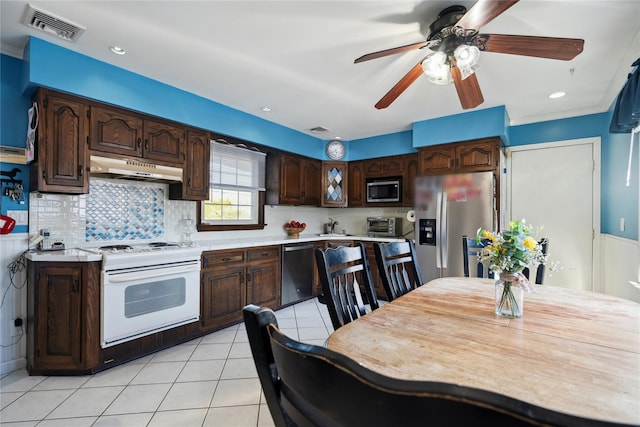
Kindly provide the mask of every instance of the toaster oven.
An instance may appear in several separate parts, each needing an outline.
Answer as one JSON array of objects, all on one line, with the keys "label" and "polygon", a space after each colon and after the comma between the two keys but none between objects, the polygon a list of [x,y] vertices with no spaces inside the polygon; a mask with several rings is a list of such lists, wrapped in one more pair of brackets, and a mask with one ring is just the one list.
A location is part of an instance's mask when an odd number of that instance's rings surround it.
[{"label": "toaster oven", "polygon": [[367,217],[367,235],[377,237],[400,237],[402,233],[403,218],[399,217]]}]

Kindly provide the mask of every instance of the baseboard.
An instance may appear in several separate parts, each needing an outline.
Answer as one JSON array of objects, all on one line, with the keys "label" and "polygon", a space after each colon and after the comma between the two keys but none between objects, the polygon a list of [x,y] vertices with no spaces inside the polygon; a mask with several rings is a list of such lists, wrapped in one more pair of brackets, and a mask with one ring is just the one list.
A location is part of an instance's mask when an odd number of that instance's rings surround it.
[{"label": "baseboard", "polygon": [[26,368],[26,357],[18,359],[7,361],[0,363],[0,375],[4,376],[5,375],[14,371],[21,369]]}]

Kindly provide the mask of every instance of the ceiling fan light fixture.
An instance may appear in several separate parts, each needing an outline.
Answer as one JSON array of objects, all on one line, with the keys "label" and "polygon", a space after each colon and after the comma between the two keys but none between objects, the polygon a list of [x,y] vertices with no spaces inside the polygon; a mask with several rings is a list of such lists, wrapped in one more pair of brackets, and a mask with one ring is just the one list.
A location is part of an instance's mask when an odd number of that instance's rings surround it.
[{"label": "ceiling fan light fixture", "polygon": [[449,84],[452,81],[450,73],[449,66],[446,62],[447,57],[445,53],[438,51],[427,56],[422,63],[423,72],[432,83],[443,85]]},{"label": "ceiling fan light fixture", "polygon": [[474,73],[478,66],[480,51],[476,46],[462,44],[455,49],[454,53],[454,57],[456,60],[456,66],[460,69],[462,81],[469,76]]}]

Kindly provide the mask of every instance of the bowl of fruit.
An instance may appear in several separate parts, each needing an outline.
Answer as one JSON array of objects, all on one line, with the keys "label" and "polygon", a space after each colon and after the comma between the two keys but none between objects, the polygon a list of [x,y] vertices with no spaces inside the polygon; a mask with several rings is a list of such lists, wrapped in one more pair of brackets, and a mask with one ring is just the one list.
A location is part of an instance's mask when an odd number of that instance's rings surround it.
[{"label": "bowl of fruit", "polygon": [[285,230],[289,236],[295,238],[299,238],[299,234],[306,228],[306,224],[295,220],[291,220],[291,221],[285,224],[284,226]]}]

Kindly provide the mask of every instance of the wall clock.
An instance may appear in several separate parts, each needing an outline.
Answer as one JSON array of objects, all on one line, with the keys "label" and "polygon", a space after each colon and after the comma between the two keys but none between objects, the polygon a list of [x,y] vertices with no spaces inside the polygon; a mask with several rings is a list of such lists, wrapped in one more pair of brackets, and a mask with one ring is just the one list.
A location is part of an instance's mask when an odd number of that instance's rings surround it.
[{"label": "wall clock", "polygon": [[334,160],[339,160],[343,158],[346,154],[346,150],[345,146],[342,141],[338,140],[331,140],[326,146],[326,153],[328,157]]}]

